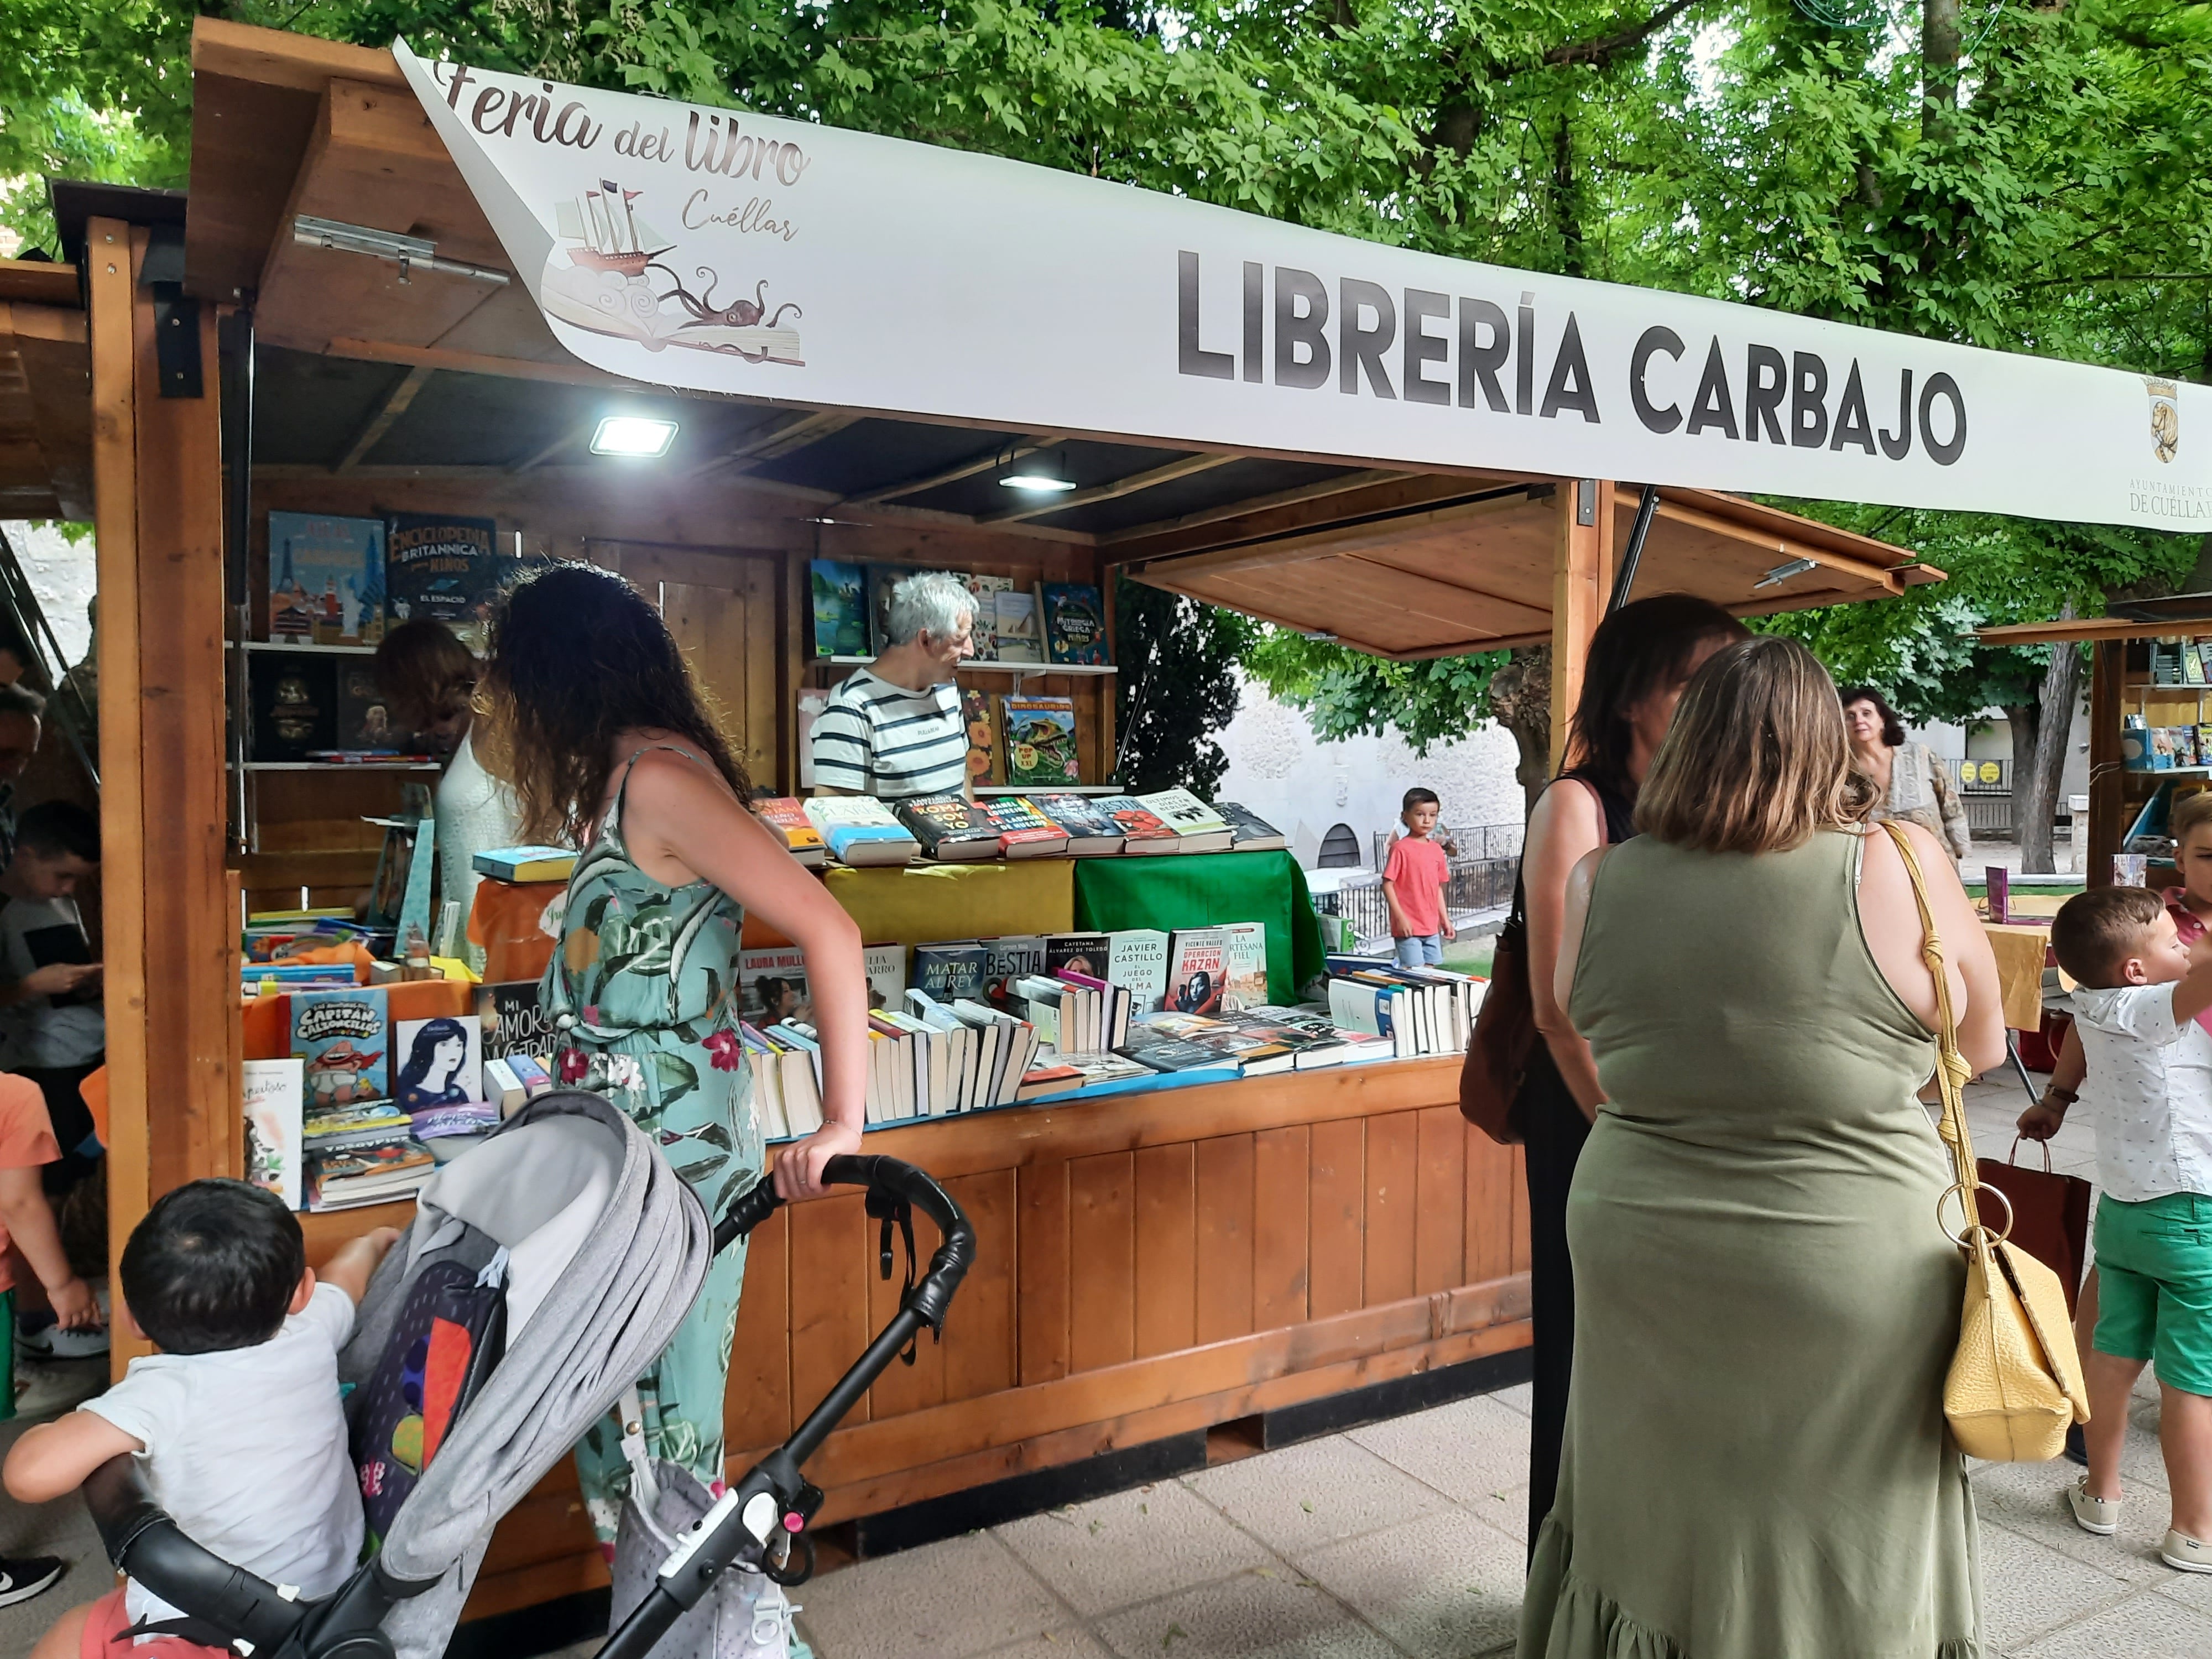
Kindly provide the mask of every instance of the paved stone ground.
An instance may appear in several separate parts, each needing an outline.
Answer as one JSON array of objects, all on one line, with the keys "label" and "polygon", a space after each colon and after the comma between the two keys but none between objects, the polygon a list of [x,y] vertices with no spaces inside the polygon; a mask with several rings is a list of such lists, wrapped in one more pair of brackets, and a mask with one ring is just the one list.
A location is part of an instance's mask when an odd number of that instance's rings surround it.
[{"label": "paved stone ground", "polygon": [[[802,1626],[822,1659],[1462,1659],[1510,1653],[1521,1590],[1528,1433],[1526,1388],[1455,1403],[832,1572],[799,1592]],[[2130,1503],[2118,1538],[2096,1539],[2074,1527],[2061,1498],[2074,1466],[1984,1466],[1974,1474],[1992,1659],[2203,1659],[2212,1653],[2212,1578],[2172,1572],[2154,1555],[2166,1519],[2155,1392],[2147,1382],[2135,1403],[2128,1461]],[[74,1499],[33,1510],[0,1500],[0,1553],[57,1553],[76,1564],[56,1591],[0,1613],[0,1659],[21,1659],[53,1616],[110,1583],[82,1505]],[[2014,1082],[1975,1085],[1970,1111],[1982,1150],[2002,1157],[2025,1094]],[[2094,1177],[2094,1149],[2077,1127],[2053,1144],[2057,1167]],[[590,1643],[562,1657],[588,1659]]]}]

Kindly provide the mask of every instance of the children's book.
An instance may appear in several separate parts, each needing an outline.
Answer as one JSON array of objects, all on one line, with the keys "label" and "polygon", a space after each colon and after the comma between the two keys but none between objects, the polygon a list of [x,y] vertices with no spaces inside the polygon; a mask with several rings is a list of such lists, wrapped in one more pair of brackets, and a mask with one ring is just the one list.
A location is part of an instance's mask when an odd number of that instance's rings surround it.
[{"label": "children's book", "polygon": [[1042,662],[1047,661],[1039,600],[1035,589],[1011,586],[994,594],[994,617],[993,632],[996,659],[1001,662]]},{"label": "children's book", "polygon": [[921,844],[880,799],[865,796],[812,797],[804,803],[804,811],[827,844],[831,854],[849,867],[907,864],[921,854]]},{"label": "children's book", "polygon": [[1258,921],[1224,924],[1221,930],[1224,937],[1224,982],[1220,1010],[1224,1013],[1235,1013],[1264,1006],[1267,1000],[1266,925]]},{"label": "children's book", "polygon": [[381,986],[299,990],[290,993],[291,1056],[302,1061],[304,1098],[308,1111],[319,1111],[356,1103],[378,1101],[388,1097],[390,1034],[387,994]]},{"label": "children's book", "polygon": [[269,513],[270,640],[284,642],[373,646],[380,642],[385,629],[386,526],[382,520],[275,511]]},{"label": "children's book", "polygon": [[870,564],[865,568],[865,588],[867,610],[868,646],[869,655],[879,655],[892,644],[890,623],[890,602],[896,585],[915,573],[905,567]]},{"label": "children's book", "polygon": [[1104,605],[1100,587],[1091,585],[1045,583],[1041,586],[1047,642],[1051,662],[1074,665],[1105,665],[1108,661]]},{"label": "children's book", "polygon": [[1164,1008],[1171,1013],[1209,1015],[1219,1009],[1226,981],[1226,934],[1217,927],[1176,930],[1171,939]]},{"label": "children's book", "polygon": [[1182,850],[1180,836],[1142,799],[1135,796],[1123,795],[1101,798],[1097,807],[1120,828],[1124,836],[1122,853],[1130,855],[1174,854]]},{"label": "children's book", "polygon": [[861,657],[870,654],[866,574],[859,564],[816,559],[810,562],[810,586],[813,653],[817,659],[836,656]]},{"label": "children's book", "polygon": [[799,863],[813,868],[827,863],[828,849],[821,834],[805,813],[804,803],[796,798],[760,798],[752,802],[753,812]]},{"label": "children's book", "polygon": [[410,1113],[438,1107],[453,1106],[482,1099],[482,1028],[478,1020],[441,1017],[396,1022],[394,1028],[392,1098],[400,1110]]},{"label": "children's book", "polygon": [[322,1154],[309,1160],[309,1208],[319,1212],[388,1201],[413,1194],[434,1173],[435,1161],[428,1150],[411,1139],[399,1144]]},{"label": "children's book", "polygon": [[477,872],[510,883],[566,882],[573,872],[578,854],[573,849],[550,846],[527,845],[483,850],[471,856],[471,867]]},{"label": "children's book", "polygon": [[792,945],[740,951],[738,960],[740,1007],[744,1018],[763,1028],[788,1019],[811,1024],[813,1016],[803,951]]},{"label": "children's book", "polygon": [[982,941],[970,940],[919,945],[913,949],[912,983],[933,1002],[948,1006],[956,1000],[979,1000],[984,994],[990,951]]},{"label": "children's book", "polygon": [[1242,805],[1231,802],[1216,802],[1212,811],[1229,825],[1233,851],[1280,850],[1288,847],[1287,836]]},{"label": "children's book", "polygon": [[979,661],[998,660],[995,641],[997,595],[1013,589],[1013,580],[1007,576],[963,572],[959,576],[976,602],[971,629],[975,659]]},{"label": "children's book", "polygon": [[426,952],[434,930],[432,879],[436,824],[433,817],[421,817],[412,841],[412,855],[408,867],[395,928],[395,957],[404,960],[415,957],[418,942]]},{"label": "children's book", "polygon": [[471,650],[480,654],[486,649],[489,612],[515,561],[498,553],[496,520],[472,516],[395,513],[387,520],[386,589],[388,617],[394,623],[425,618],[446,623]]},{"label": "children's book", "polygon": [[969,786],[1004,781],[1000,744],[988,695],[981,690],[963,690],[960,692],[962,713],[968,740],[967,774]]},{"label": "children's book", "polygon": [[256,653],[246,657],[252,733],[251,758],[262,763],[305,761],[313,751],[334,747],[337,728],[336,671],[331,659],[300,653]]},{"label": "children's book", "polygon": [[1024,797],[1030,805],[1055,823],[1067,836],[1066,854],[1073,857],[1109,856],[1122,852],[1125,838],[1122,828],[1091,798],[1070,793],[1036,793]]},{"label": "children's book", "polygon": [[305,1201],[302,1182],[303,1062],[297,1058],[244,1061],[243,1081],[246,1179],[252,1184],[276,1193],[289,1209],[301,1210]]},{"label": "children's book", "polygon": [[902,799],[894,809],[899,822],[912,832],[929,857],[942,861],[970,861],[993,859],[1000,854],[1000,831],[981,806],[957,793]]},{"label": "children's book", "polygon": [[1009,860],[1054,854],[1063,852],[1069,842],[1066,832],[1029,802],[1019,796],[994,796],[983,798],[980,806],[998,835],[999,854]]},{"label": "children's book", "polygon": [[1048,789],[1078,784],[1080,781],[1076,736],[1075,710],[1072,698],[1039,696],[1006,696],[1001,700],[1006,777],[1009,784]]}]

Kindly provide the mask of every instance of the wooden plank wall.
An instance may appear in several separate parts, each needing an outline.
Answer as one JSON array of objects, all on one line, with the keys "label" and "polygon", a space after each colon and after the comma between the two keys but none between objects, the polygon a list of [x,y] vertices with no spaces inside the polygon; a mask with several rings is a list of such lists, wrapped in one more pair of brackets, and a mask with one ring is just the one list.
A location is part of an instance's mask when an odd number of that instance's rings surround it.
[{"label": "wooden plank wall", "polygon": [[[980,1249],[939,1345],[923,1340],[912,1368],[895,1364],[807,1468],[829,1495],[824,1523],[1526,1342],[1526,1224],[1518,1157],[1468,1127],[1453,1103],[1456,1062],[1419,1061],[939,1122],[872,1135],[869,1146],[936,1171],[975,1224]],[[726,1419],[732,1474],[787,1435],[894,1311],[900,1284],[877,1277],[876,1231],[854,1195],[782,1211],[753,1236],[734,1350]],[[570,1465],[564,1462],[500,1530],[471,1612],[483,1613],[599,1582]],[[934,1248],[934,1229],[917,1222],[919,1248]]]}]

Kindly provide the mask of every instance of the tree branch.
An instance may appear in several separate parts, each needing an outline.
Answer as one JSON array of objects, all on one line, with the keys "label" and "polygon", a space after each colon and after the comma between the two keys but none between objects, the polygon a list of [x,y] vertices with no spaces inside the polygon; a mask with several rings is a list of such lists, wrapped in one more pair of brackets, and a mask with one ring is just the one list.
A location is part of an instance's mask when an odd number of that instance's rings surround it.
[{"label": "tree branch", "polygon": [[1583,62],[1602,68],[1627,50],[1640,44],[1696,4],[1698,0],[1671,0],[1645,20],[1606,37],[1555,46],[1546,52],[1540,61],[1545,65],[1565,66]]}]

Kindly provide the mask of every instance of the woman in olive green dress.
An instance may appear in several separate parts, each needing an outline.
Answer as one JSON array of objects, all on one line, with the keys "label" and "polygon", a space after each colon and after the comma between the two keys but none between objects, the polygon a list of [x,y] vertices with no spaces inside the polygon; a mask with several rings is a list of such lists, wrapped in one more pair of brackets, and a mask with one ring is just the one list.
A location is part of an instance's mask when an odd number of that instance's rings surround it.
[{"label": "woman in olive green dress", "polygon": [[[1919,954],[1923,931],[1901,859],[1886,836],[1859,833],[1865,805],[1831,681],[1796,641],[1768,636],[1724,647],[1691,681],[1637,803],[1640,837],[1585,858],[1571,878],[1557,995],[1594,1054],[1606,1097],[1571,1189],[1567,1222],[1577,1291],[1574,1368],[1559,1492],[1534,1550],[1521,1632],[1521,1659],[1984,1659],[1973,1510],[1962,1462],[1945,1428],[1940,1390],[1959,1328],[1965,1269],[1936,1218],[1948,1173],[1929,1114],[1916,1096],[1933,1074],[1936,986]],[[1932,836],[1911,828],[1950,963],[1963,1053],[1978,1072],[2004,1059],[1994,962],[1970,904]]]}]

